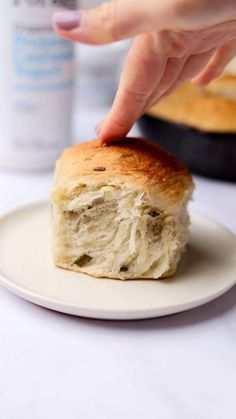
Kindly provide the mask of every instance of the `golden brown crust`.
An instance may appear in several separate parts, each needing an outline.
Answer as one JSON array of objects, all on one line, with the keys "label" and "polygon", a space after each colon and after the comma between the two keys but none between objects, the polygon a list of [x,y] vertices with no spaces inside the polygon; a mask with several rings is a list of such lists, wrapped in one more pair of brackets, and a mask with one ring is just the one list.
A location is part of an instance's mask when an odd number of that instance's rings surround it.
[{"label": "golden brown crust", "polygon": [[161,118],[172,122],[189,126],[206,132],[227,133],[236,133],[236,76],[229,74],[225,74],[202,89],[190,83],[184,85],[168,97],[165,98],[148,112],[149,115]]},{"label": "golden brown crust", "polygon": [[187,190],[192,190],[193,183],[192,178],[186,167],[173,156],[169,154],[160,147],[150,142],[135,138],[127,138],[127,139],[106,147],[102,146],[98,140],[93,141],[77,145],[69,149],[65,150],[57,165],[56,185],[65,193],[78,178],[86,177],[106,183],[110,180],[114,179],[120,181],[133,183],[139,185],[145,185],[149,188],[156,188],[168,196],[170,200],[182,200]]}]

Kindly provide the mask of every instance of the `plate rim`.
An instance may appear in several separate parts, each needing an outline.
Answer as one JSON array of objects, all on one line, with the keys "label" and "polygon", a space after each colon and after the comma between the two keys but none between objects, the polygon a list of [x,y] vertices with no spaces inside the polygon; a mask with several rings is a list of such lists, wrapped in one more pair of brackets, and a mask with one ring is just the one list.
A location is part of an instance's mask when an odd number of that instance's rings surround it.
[{"label": "plate rim", "polygon": [[[142,309],[136,310],[133,309],[121,311],[106,309],[99,309],[99,314],[97,309],[92,308],[80,307],[73,303],[69,303],[31,291],[19,285],[15,284],[0,273],[0,285],[5,289],[15,295],[26,301],[41,307],[54,311],[79,317],[94,319],[119,321],[142,320],[156,318],[183,312],[202,306],[218,298],[234,287],[236,284],[236,278],[231,282],[207,296],[199,298],[199,297],[186,303],[172,304],[159,308]],[[5,220],[3,219],[13,216],[19,212],[36,208],[40,206],[46,206],[50,207],[50,201],[46,200],[40,200],[17,206],[7,211],[0,215],[0,224]],[[190,209],[190,220],[192,213],[204,218],[207,221],[212,222],[225,231],[236,241],[236,234],[223,224],[200,211]]]}]

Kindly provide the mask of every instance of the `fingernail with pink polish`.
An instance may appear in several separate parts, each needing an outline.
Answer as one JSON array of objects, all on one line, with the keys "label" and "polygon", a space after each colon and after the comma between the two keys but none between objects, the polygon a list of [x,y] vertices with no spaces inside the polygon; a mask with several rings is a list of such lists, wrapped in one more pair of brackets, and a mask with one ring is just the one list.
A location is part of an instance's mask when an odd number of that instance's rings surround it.
[{"label": "fingernail with pink polish", "polygon": [[60,12],[56,12],[54,15],[53,20],[55,26],[62,30],[67,30],[69,31],[77,28],[80,24],[80,12],[78,11],[64,11]]}]

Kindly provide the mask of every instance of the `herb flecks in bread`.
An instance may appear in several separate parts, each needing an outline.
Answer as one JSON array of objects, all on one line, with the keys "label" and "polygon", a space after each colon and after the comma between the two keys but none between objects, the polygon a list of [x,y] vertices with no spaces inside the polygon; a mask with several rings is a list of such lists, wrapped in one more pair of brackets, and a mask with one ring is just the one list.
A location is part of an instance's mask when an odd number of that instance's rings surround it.
[{"label": "herb flecks in bread", "polygon": [[127,139],[108,147],[102,147],[98,140],[75,146],[65,151],[57,164],[54,189],[52,196],[54,217],[53,218],[53,253],[55,264],[61,268],[87,273],[94,276],[120,279],[157,278],[168,276],[174,273],[182,253],[188,240],[188,229],[189,221],[187,205],[192,194],[193,184],[191,176],[186,168],[172,156],[159,147],[141,139]]}]

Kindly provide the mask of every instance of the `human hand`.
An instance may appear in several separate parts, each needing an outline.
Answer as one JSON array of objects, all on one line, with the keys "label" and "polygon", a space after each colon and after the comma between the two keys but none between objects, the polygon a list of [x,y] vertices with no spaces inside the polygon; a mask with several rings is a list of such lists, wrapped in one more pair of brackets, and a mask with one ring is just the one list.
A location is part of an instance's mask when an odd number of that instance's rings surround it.
[{"label": "human hand", "polygon": [[182,84],[189,80],[200,85],[206,84],[221,74],[223,70],[236,53],[236,0],[138,0],[119,0],[106,3],[95,9],[74,11],[57,12],[54,17],[55,30],[62,36],[67,39],[93,45],[101,45],[129,38],[134,37],[121,77],[119,87],[112,108],[97,132],[103,143],[109,143],[126,136],[136,120],[149,108]]}]

